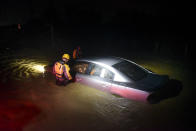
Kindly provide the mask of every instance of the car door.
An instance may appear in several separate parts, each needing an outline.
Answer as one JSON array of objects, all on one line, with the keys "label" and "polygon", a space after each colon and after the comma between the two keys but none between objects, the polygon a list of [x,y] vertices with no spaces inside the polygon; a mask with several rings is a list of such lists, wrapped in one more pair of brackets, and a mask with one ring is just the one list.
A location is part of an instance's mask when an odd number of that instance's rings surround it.
[{"label": "car door", "polygon": [[89,76],[88,81],[89,85],[98,89],[105,91],[109,91],[112,84],[113,78],[114,78],[114,74],[110,71],[104,67],[97,64],[90,64],[91,69],[89,71]]},{"label": "car door", "polygon": [[78,78],[76,78],[78,82],[82,83],[95,88],[105,91],[109,91],[110,88],[112,84],[111,84],[114,77],[113,73],[107,69],[101,66],[96,64],[90,63],[88,66],[87,70],[86,70],[85,74],[78,73],[76,76]]},{"label": "car door", "polygon": [[137,85],[132,83],[118,82],[114,81],[110,89],[110,91],[112,94],[116,94],[125,98],[127,98],[133,100],[142,101],[146,101],[148,96],[149,96],[149,92],[148,92],[141,90],[138,89],[133,86],[137,86]]}]

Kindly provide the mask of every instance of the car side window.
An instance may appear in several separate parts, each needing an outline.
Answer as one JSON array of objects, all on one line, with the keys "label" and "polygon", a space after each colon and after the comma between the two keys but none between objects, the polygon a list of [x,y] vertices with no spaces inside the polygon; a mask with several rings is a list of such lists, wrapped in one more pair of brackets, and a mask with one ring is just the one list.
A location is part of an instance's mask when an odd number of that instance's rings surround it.
[{"label": "car side window", "polygon": [[102,77],[109,80],[113,80],[114,76],[114,72],[113,74],[112,72],[108,70],[103,68],[102,71],[101,77]]},{"label": "car side window", "polygon": [[109,80],[113,80],[114,76],[114,75],[115,74],[110,71],[98,65],[93,65],[93,66],[90,72],[90,75],[95,76],[96,76]]},{"label": "car side window", "polygon": [[86,74],[86,71],[89,65],[90,64],[86,63],[80,62],[81,63],[76,63],[74,66],[74,71],[78,73],[85,74]]},{"label": "car side window", "polygon": [[100,76],[102,67],[101,69],[101,67],[97,65],[93,65],[91,71],[90,70],[90,75],[95,76],[101,77]]}]

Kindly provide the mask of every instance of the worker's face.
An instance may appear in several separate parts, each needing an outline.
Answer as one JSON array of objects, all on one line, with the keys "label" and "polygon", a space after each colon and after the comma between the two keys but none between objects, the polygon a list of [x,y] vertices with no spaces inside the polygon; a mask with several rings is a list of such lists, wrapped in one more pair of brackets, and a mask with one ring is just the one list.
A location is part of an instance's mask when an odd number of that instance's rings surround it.
[{"label": "worker's face", "polygon": [[69,60],[64,58],[62,59],[64,62],[68,62]]}]

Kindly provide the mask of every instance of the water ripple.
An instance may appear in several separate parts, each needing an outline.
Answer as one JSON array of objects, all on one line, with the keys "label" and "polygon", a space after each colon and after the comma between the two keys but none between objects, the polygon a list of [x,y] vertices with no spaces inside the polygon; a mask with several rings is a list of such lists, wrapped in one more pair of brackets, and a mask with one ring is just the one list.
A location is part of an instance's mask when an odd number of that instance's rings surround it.
[{"label": "water ripple", "polygon": [[1,77],[1,81],[5,81],[9,79],[18,80],[26,79],[30,79],[42,76],[43,74],[43,72],[38,69],[38,67],[41,68],[44,66],[48,65],[48,61],[38,57],[34,58],[17,58],[15,57],[11,54],[6,54],[1,52],[0,59],[0,72],[2,79]]}]

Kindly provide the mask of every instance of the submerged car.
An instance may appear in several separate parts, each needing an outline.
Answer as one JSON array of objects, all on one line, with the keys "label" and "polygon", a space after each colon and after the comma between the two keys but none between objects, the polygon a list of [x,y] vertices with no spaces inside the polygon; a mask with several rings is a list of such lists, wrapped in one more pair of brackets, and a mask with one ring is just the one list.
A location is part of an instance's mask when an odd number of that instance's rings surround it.
[{"label": "submerged car", "polygon": [[133,100],[149,102],[153,102],[153,96],[163,88],[164,88],[167,83],[168,83],[169,79],[168,75],[161,75],[154,73],[151,71],[139,65],[132,61],[125,59],[117,57],[94,57],[90,58],[84,58],[76,60],[74,64],[73,68],[76,73],[75,77],[77,82],[99,89],[103,91],[109,92],[120,96],[126,98]]}]

